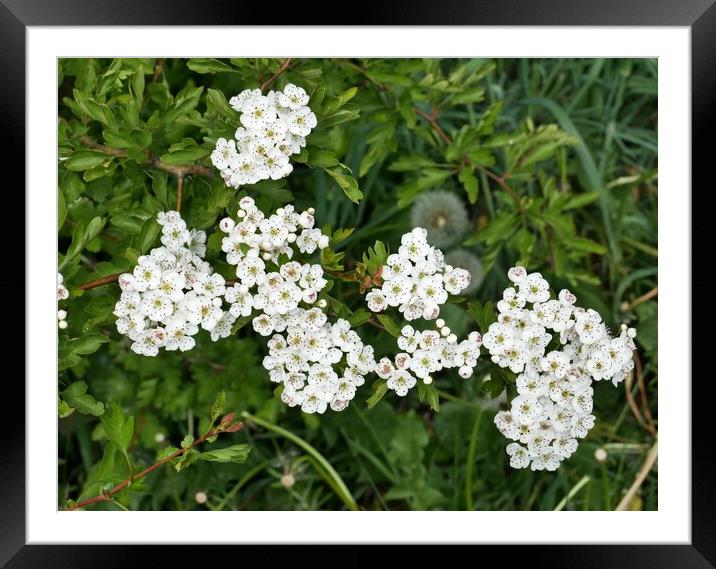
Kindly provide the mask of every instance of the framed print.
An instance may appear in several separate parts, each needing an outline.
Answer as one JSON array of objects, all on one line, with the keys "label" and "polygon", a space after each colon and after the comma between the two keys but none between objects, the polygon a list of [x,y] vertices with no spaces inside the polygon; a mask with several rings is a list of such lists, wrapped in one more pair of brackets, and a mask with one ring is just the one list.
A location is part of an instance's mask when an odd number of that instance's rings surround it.
[{"label": "framed print", "polygon": [[[11,219],[25,211],[26,249],[8,245],[10,273],[26,272],[5,287],[16,321],[25,320],[26,382],[6,381],[8,405],[25,415],[8,423],[2,462],[0,559],[7,567],[124,565],[135,563],[133,546],[186,546],[188,559],[206,555],[200,545],[487,544],[541,566],[715,566],[709,394],[691,365],[691,351],[706,339],[691,326],[691,195],[711,148],[715,10],[708,1],[665,5],[522,2],[519,10],[459,2],[440,7],[384,8],[347,26],[261,19],[257,8],[236,15],[214,4],[162,3],[105,12],[104,6],[4,2],[2,8],[5,131],[15,154],[8,175],[18,177]],[[355,559],[373,559],[366,547]]]}]

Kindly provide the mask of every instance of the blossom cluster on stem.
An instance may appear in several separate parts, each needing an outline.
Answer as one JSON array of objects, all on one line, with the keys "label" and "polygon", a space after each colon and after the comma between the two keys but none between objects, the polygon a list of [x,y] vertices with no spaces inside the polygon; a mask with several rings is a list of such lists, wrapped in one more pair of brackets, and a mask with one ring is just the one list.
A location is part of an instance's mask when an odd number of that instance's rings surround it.
[{"label": "blossom cluster on stem", "polygon": [[490,325],[483,339],[483,345],[489,352],[494,363],[517,374],[517,395],[511,402],[511,410],[498,412],[494,420],[498,429],[513,442],[506,447],[511,467],[554,471],[577,450],[579,439],[584,438],[595,423],[593,412],[593,381],[609,380],[615,385],[625,379],[634,367],[632,356],[636,331],[623,325],[619,336],[613,337],[597,311],[576,307],[576,296],[564,288],[554,299],[550,293],[550,286],[540,273],[528,273],[522,266],[509,269],[508,277],[514,284],[503,292],[503,298],[497,303],[498,321]]},{"label": "blossom cluster on stem", "polygon": [[304,89],[290,83],[281,91],[270,91],[265,95],[258,89],[248,89],[229,99],[229,105],[240,114],[240,124],[232,139],[219,138],[211,155],[212,164],[219,170],[226,184],[234,188],[268,179],[276,180],[287,176],[294,170],[289,158],[293,155],[299,153],[306,144],[306,138],[317,125],[316,116],[308,106],[309,97]]},{"label": "blossom cluster on stem", "polygon": [[187,351],[195,346],[194,336],[202,329],[209,331],[213,341],[227,337],[236,318],[231,312],[223,310],[223,296],[226,290],[224,278],[215,272],[210,264],[203,259],[206,251],[206,235],[203,231],[189,230],[177,211],[158,213],[157,220],[162,227],[161,247],[154,248],[148,255],[140,256],[133,272],[120,275],[118,282],[122,292],[114,310],[117,330],[133,341],[131,348],[134,352],[147,356],[156,356],[160,349]]}]

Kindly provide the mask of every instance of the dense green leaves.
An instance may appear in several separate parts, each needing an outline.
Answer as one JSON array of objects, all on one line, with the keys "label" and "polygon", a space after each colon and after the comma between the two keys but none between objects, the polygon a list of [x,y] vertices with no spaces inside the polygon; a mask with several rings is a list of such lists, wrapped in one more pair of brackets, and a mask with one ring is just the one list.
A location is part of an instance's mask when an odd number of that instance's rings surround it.
[{"label": "dense green leaves", "polygon": [[[195,349],[148,358],[130,352],[130,342],[116,333],[114,305],[121,291],[115,282],[82,291],[80,284],[132,270],[137,258],[160,244],[156,212],[176,208],[178,173],[184,172],[182,214],[192,228],[207,230],[207,258],[226,279],[235,279],[235,268],[225,263],[218,220],[235,215],[241,196],[250,195],[267,211],[289,203],[301,210],[311,207],[332,245],[311,257],[328,273],[329,284],[319,297],[328,303],[329,319],[347,318],[378,358],[394,355],[402,321],[397,310],[375,315],[365,307],[365,292],[382,285],[381,268],[411,225],[411,210],[416,197],[438,189],[455,193],[465,205],[470,229],[445,252],[464,249],[480,258],[485,276],[477,290],[441,308],[441,316],[460,338],[474,329],[484,333],[497,316],[494,305],[507,283],[505,270],[517,262],[543,273],[557,290],[569,286],[584,304],[607,316],[613,329],[623,321],[637,327],[641,379],[647,397],[636,402],[656,415],[658,299],[633,302],[657,287],[657,63],[650,60],[324,59],[283,58],[103,59],[59,60],[58,183],[58,263],[72,297],[58,306],[67,310],[68,329],[59,331],[60,501],[97,495],[160,459],[178,456],[95,509],[173,509],[553,509],[584,475],[593,480],[568,502],[566,509],[612,509],[637,472],[652,435],[634,419],[621,391],[599,384],[595,396],[597,425],[574,457],[556,473],[517,472],[506,466],[505,439],[495,430],[491,417],[515,391],[515,374],[493,367],[484,350],[472,379],[463,380],[453,371],[437,372],[429,386],[420,381],[406,397],[395,396],[385,381],[369,374],[347,411],[308,415],[285,405],[261,364],[267,348],[246,316],[235,321],[230,338],[214,343],[201,331]],[[306,88],[319,123],[293,160],[292,176],[235,189],[226,186],[208,157],[219,137],[231,138],[240,122],[227,100],[244,89],[257,87],[271,79],[270,89],[282,89],[289,81]],[[259,422],[201,439],[229,413],[245,410]],[[656,508],[656,474],[647,477],[637,507]],[[596,464],[593,450],[607,444],[609,460]],[[199,491],[209,498],[204,504],[194,499]]]}]

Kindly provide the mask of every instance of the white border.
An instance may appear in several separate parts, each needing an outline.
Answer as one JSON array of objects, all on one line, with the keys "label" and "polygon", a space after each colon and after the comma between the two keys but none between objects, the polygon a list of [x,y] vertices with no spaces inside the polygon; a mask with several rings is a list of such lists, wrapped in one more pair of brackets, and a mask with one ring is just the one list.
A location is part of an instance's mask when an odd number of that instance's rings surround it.
[{"label": "white border", "polygon": [[[634,543],[690,543],[690,373],[682,363],[690,360],[689,338],[690,324],[690,28],[424,28],[233,28],[225,27],[45,28],[29,27],[27,34],[27,212],[28,273],[27,380],[27,543],[141,543],[326,542],[585,543],[589,542]],[[659,336],[669,355],[660,359],[661,380],[659,388],[660,451],[657,512],[228,512],[56,512],[56,327],[55,318],[56,212],[56,57],[168,56],[178,57],[195,56],[307,56],[556,57],[622,56],[659,58],[659,96],[660,226],[660,303]],[[276,530],[290,526],[290,533]]]}]

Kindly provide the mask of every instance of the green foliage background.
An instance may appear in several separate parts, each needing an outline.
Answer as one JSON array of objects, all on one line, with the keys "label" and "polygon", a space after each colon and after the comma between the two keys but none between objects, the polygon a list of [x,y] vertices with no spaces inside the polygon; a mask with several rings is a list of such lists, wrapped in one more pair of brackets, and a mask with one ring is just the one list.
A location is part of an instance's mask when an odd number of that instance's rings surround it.
[{"label": "green foliage background", "polygon": [[[59,61],[58,257],[71,297],[60,305],[68,310],[69,328],[59,333],[59,507],[96,495],[135,473],[208,429],[210,405],[224,391],[223,412],[250,412],[253,418],[240,432],[223,434],[196,450],[241,449],[212,455],[192,451],[191,457],[167,464],[106,501],[89,507],[100,509],[473,509],[485,510],[614,509],[630,485],[655,440],[657,399],[657,302],[652,291],[657,285],[657,66],[654,60],[587,59],[453,60],[421,59],[352,60],[75,59]],[[368,408],[371,386],[364,386],[347,412],[310,416],[282,405],[260,364],[266,344],[247,327],[217,344],[201,332],[196,349],[186,353],[162,352],[156,359],[135,355],[114,327],[112,310],[119,293],[116,282],[83,291],[81,284],[130,269],[138,257],[158,244],[157,212],[175,207],[177,167],[187,174],[182,212],[189,225],[209,233],[208,258],[227,279],[233,275],[221,256],[217,220],[236,211],[239,198],[251,194],[265,210],[290,202],[300,209],[315,206],[317,220],[338,242],[321,259],[324,265],[347,275],[330,290],[333,310],[361,322],[360,333],[381,355],[393,350],[394,338],[366,321],[358,280],[375,271],[383,246],[396,248],[400,235],[410,228],[409,204],[422,192],[438,188],[456,192],[467,204],[472,225],[462,244],[481,258],[487,277],[466,303],[447,305],[445,318],[458,333],[483,328],[506,282],[505,271],[517,261],[544,274],[556,290],[567,285],[584,305],[597,309],[614,330],[622,321],[638,328],[638,375],[627,389],[634,396],[631,408],[623,385],[595,384],[595,428],[556,473],[516,471],[507,466],[505,440],[492,423],[502,389],[515,390],[508,374],[492,373],[484,362],[467,382],[453,373],[439,374],[432,389],[416,389],[403,399],[390,394]],[[319,121],[289,178],[233,190],[225,186],[207,159],[218,136],[231,137],[239,121],[226,99],[246,88],[255,88],[278,73],[270,87],[293,82],[306,88]],[[656,472],[653,468],[630,508],[657,509]],[[608,451],[607,461],[596,462],[593,452],[600,447]],[[194,500],[197,491],[209,496],[205,505]],[[280,482],[289,472],[295,482],[290,488]]]}]

